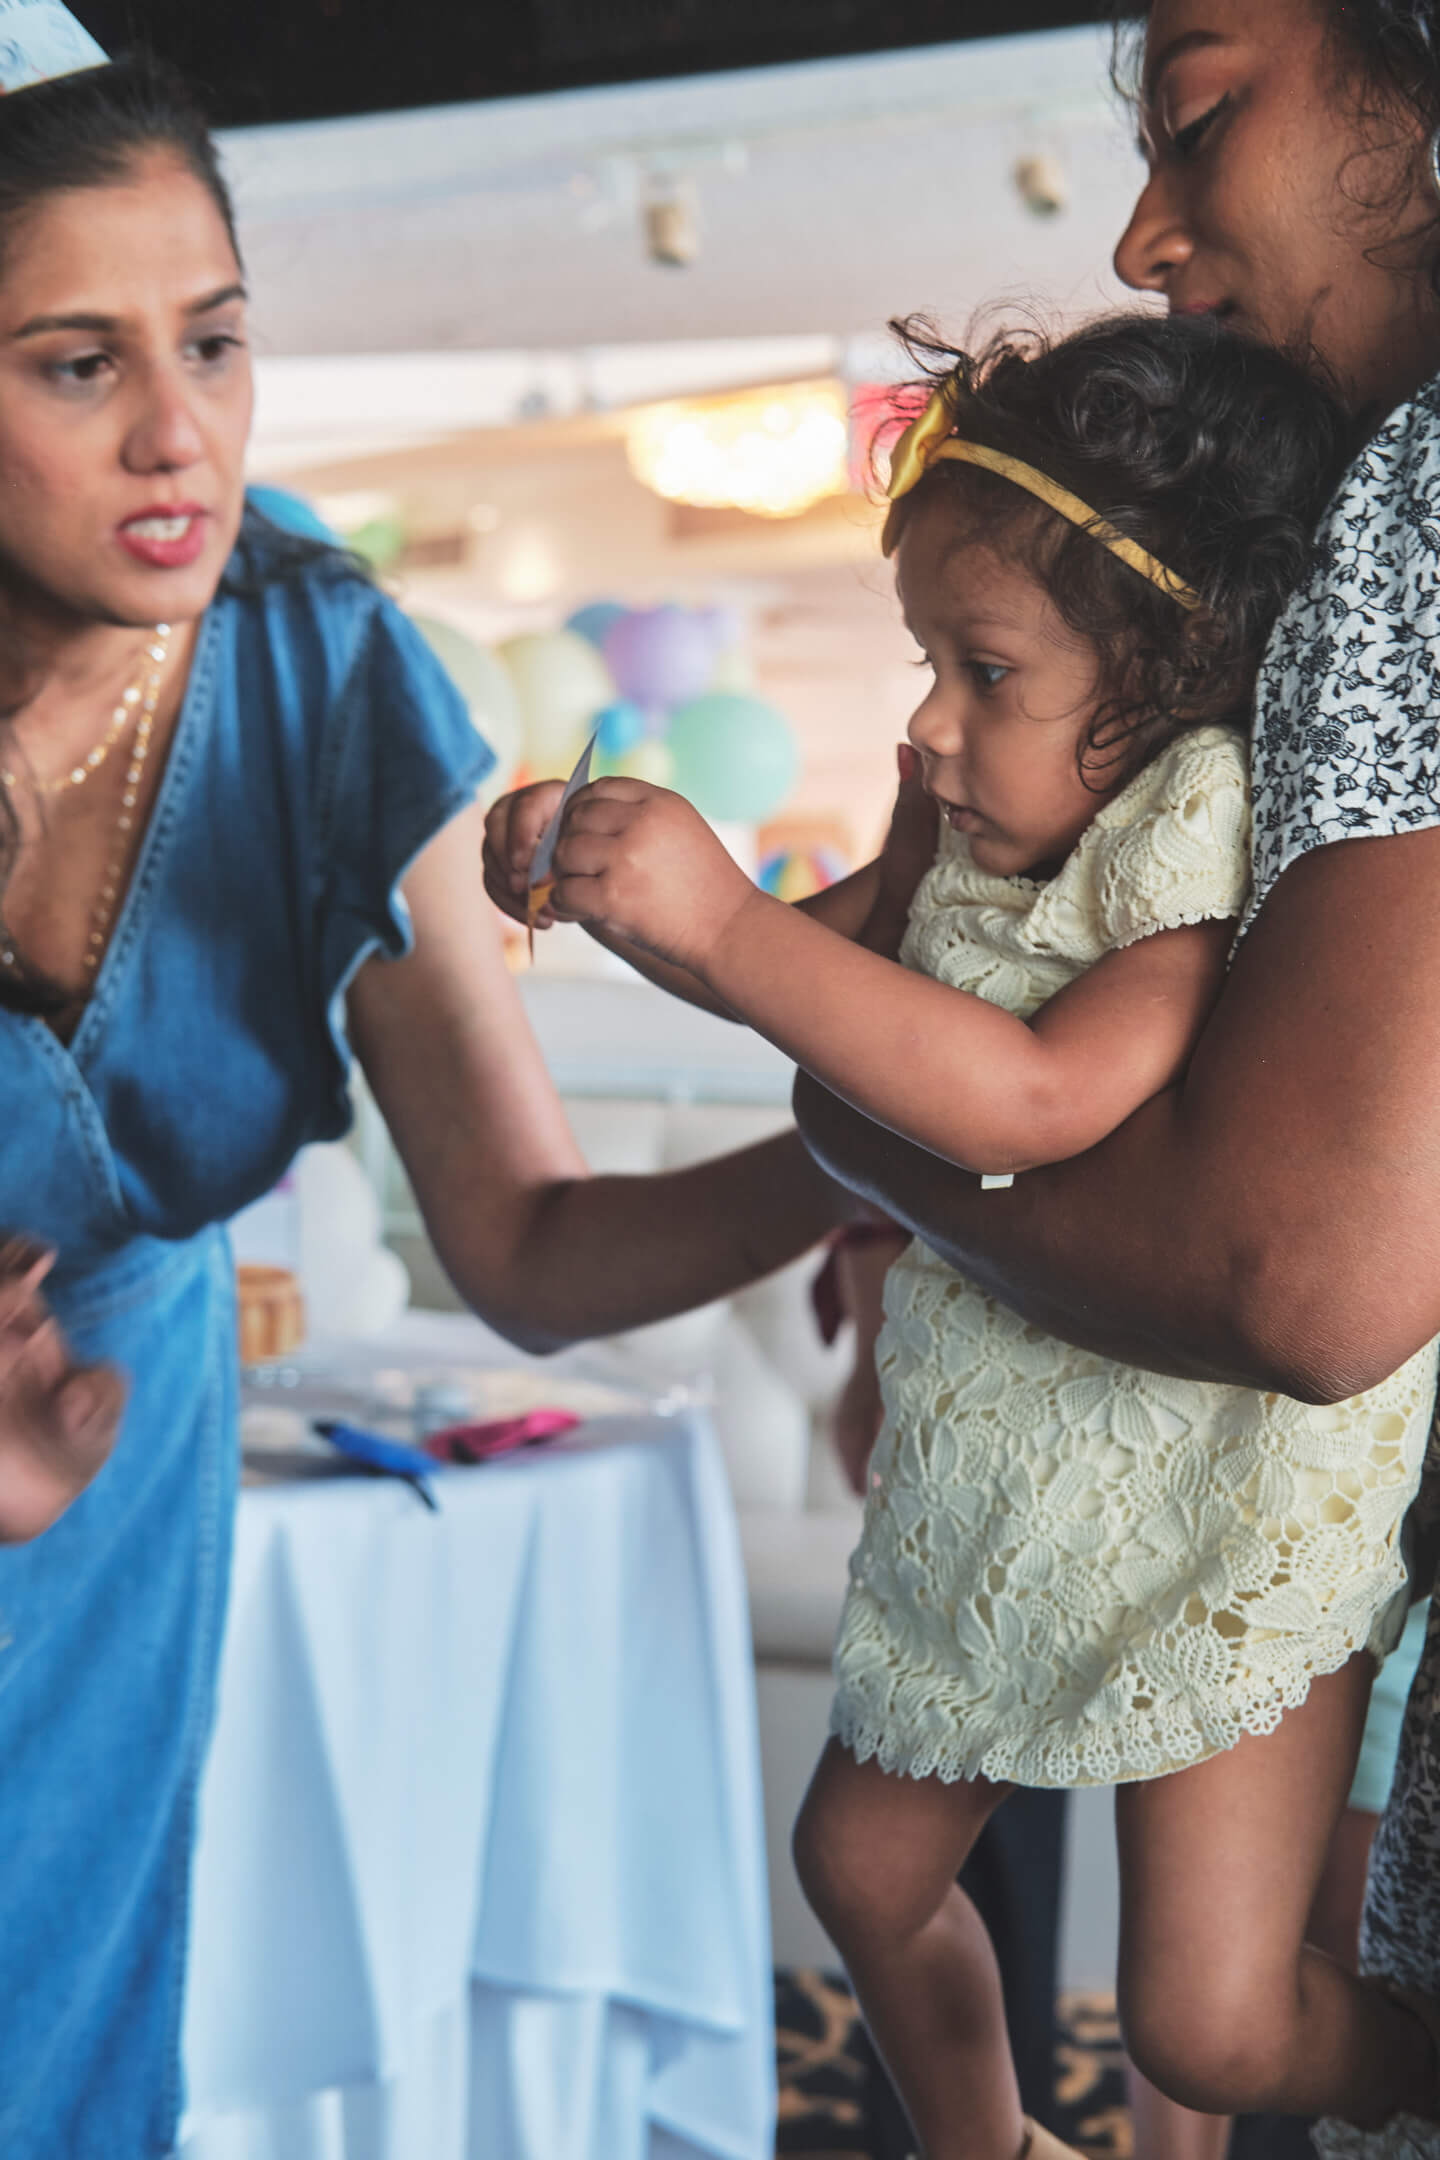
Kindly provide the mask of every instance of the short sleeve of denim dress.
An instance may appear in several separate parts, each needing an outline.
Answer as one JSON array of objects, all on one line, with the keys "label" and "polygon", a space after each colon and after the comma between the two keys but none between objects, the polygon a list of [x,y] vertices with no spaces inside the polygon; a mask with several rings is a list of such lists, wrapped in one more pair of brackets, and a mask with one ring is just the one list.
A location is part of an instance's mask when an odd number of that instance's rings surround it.
[{"label": "short sleeve of denim dress", "polygon": [[129,888],[88,1009],[67,1047],[38,1019],[0,1012],[0,1063],[8,1112],[0,1132],[0,1224],[56,1246],[55,1305],[83,1357],[114,1359],[131,1375],[131,1398],[114,1455],[91,1487],[44,1538],[0,1550],[0,2146],[7,2160],[157,2160],[173,2151],[183,2095],[179,2047],[192,1824],[224,1614],[236,1476],[237,1383],[233,1272],[223,1223],[274,1183],[302,1144],[342,1133],[348,1120],[344,990],[370,953],[403,954],[412,936],[398,882],[417,853],[474,795],[492,758],[427,645],[391,602],[332,555],[300,560],[251,514],[222,588],[201,626],[186,696]]}]

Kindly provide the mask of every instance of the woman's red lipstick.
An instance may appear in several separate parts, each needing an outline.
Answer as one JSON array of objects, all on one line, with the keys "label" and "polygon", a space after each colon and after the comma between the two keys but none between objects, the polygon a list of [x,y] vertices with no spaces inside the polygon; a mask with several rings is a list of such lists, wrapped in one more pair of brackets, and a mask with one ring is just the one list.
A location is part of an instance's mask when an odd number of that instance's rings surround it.
[{"label": "woman's red lipstick", "polygon": [[193,563],[203,550],[206,541],[208,513],[200,505],[185,503],[172,505],[156,505],[136,514],[120,525],[117,535],[121,545],[139,561],[156,568],[179,568]]}]

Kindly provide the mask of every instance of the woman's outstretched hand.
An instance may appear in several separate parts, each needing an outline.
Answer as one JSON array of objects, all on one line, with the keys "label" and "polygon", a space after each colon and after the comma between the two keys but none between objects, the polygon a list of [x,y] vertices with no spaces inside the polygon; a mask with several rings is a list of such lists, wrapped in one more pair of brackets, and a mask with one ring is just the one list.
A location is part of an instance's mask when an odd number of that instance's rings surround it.
[{"label": "woman's outstretched hand", "polygon": [[484,872],[487,893],[498,908],[513,920],[538,929],[549,928],[557,918],[548,907],[531,922],[527,909],[531,867],[536,848],[563,792],[563,782],[549,779],[505,794],[490,808],[485,819]]},{"label": "woman's outstretched hand", "polygon": [[125,1380],[112,1367],[78,1367],[40,1289],[55,1257],[17,1239],[0,1248],[0,1543],[24,1542],[49,1528],[101,1469],[114,1446],[127,1396]]}]

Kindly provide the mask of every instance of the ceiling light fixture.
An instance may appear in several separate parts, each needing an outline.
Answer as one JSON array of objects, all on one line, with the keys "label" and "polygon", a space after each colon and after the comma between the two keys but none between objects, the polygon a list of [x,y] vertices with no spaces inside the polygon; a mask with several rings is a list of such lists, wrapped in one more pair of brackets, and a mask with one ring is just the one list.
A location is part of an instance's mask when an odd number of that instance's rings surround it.
[{"label": "ceiling light fixture", "polygon": [[666,499],[702,507],[729,507],[776,519],[797,515],[824,497],[846,492],[849,484],[849,428],[844,390],[836,381],[813,381],[649,407],[630,416],[626,431],[628,459],[636,478]]}]

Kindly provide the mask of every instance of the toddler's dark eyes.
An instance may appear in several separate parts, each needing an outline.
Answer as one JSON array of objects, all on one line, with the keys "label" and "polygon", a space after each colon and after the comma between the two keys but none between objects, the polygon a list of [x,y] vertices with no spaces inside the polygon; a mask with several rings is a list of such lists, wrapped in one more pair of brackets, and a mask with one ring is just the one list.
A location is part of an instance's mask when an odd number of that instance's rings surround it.
[{"label": "toddler's dark eyes", "polygon": [[1008,675],[1010,669],[1002,664],[980,660],[970,662],[971,671],[982,688],[993,689]]}]

